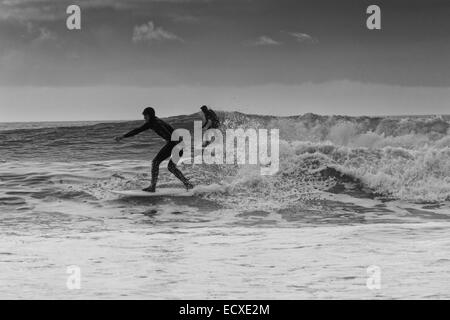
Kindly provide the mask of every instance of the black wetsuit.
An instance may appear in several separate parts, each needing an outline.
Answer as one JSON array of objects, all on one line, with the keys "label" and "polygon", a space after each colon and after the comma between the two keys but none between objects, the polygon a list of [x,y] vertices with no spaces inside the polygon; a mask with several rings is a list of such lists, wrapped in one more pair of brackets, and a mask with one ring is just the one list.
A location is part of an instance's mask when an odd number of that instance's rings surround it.
[{"label": "black wetsuit", "polygon": [[220,125],[220,122],[218,117],[215,112],[211,109],[209,109],[205,111],[202,112],[204,113],[206,122],[205,123],[203,127],[204,128],[208,122],[208,120],[211,120],[211,124],[210,129],[218,129]]},{"label": "black wetsuit", "polygon": [[[156,186],[157,181],[159,173],[159,166],[162,162],[170,157],[172,152],[173,148],[181,142],[177,141],[171,141],[172,134],[174,130],[172,126],[158,118],[154,116],[154,118],[144,124],[140,127],[135,129],[124,135],[124,138],[132,137],[144,131],[151,129],[166,141],[166,143],[158,153],[152,162],[152,168],[151,172],[152,176],[152,186]],[[178,178],[185,185],[189,183],[188,179],[178,170],[174,162],[171,159],[168,164],[168,170]],[[182,156],[183,152],[180,152],[180,157]]]},{"label": "black wetsuit", "polygon": [[[214,111],[210,109],[203,111],[203,112],[205,116],[205,123],[202,127],[203,130],[206,126],[209,119],[211,122],[211,127],[210,125],[209,129],[219,129],[220,125],[220,122],[218,117]],[[213,137],[210,141],[206,141],[202,144],[202,148],[205,148],[212,143],[215,139]]]}]

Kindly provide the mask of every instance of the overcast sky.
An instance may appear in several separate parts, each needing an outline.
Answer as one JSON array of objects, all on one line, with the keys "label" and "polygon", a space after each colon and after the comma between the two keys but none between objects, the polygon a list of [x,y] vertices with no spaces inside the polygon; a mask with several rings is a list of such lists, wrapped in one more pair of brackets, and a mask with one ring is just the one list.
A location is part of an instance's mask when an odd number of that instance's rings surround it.
[{"label": "overcast sky", "polygon": [[[210,104],[213,108],[256,113],[288,115],[305,113],[365,115],[449,113],[450,87],[450,0],[400,0],[378,1],[354,0],[71,0],[0,0],[0,121],[137,119],[143,107],[154,106],[161,116],[195,113],[202,104]],[[69,31],[66,27],[66,7],[77,3],[82,9],[82,31]],[[366,27],[366,8],[371,4],[378,4],[382,11],[382,30],[369,31]]]}]

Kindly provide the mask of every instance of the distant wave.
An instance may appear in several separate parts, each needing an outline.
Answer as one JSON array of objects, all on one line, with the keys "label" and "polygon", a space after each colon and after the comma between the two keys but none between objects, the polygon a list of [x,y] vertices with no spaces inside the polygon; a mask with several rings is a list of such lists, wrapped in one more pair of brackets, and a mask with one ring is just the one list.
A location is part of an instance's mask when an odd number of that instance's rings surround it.
[{"label": "distant wave", "polygon": [[[363,197],[377,196],[416,202],[435,202],[450,201],[450,116],[361,117],[306,115],[287,117],[248,115],[237,112],[218,112],[226,128],[278,128],[280,132],[280,172],[274,176],[262,177],[254,166],[211,166],[203,165],[184,169],[197,183],[206,184],[218,183],[222,186],[204,197],[228,205],[238,204],[259,207],[266,206],[279,208],[295,205],[299,200],[313,196],[317,192],[329,190],[359,193]],[[23,127],[0,132],[0,161],[6,169],[9,162],[44,162],[48,175],[52,176],[56,162],[70,163],[91,161],[100,164],[111,161],[145,160],[144,164],[149,165],[151,159],[163,142],[150,131],[122,144],[115,143],[112,138],[139,125],[142,121],[114,123],[85,123],[48,127]],[[198,114],[167,118],[174,127],[192,129],[193,120],[201,120]],[[93,164],[83,175],[89,176],[99,168]],[[23,179],[25,186],[36,180]],[[141,175],[133,183],[138,186]],[[110,177],[116,183],[118,178]]]},{"label": "distant wave", "polygon": [[48,122],[0,122],[0,131],[26,130],[35,129],[51,128],[62,127],[71,127],[75,126],[80,127],[88,126],[106,122],[108,121],[50,121]]}]

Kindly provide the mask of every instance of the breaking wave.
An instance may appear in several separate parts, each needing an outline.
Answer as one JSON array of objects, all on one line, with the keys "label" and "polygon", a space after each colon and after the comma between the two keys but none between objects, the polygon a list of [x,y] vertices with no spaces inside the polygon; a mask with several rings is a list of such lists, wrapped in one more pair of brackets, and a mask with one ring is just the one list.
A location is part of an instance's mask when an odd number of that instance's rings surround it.
[{"label": "breaking wave", "polygon": [[[182,170],[198,185],[210,185],[197,189],[200,198],[213,201],[227,207],[259,210],[289,208],[317,202],[324,192],[344,193],[363,198],[380,198],[402,200],[418,203],[436,203],[450,201],[450,116],[394,117],[359,117],[306,115],[291,117],[248,115],[236,112],[221,112],[224,128],[253,128],[280,129],[280,169],[274,176],[261,176],[259,167],[254,165],[183,165]],[[150,160],[162,144],[161,140],[149,132],[125,144],[115,144],[111,138],[136,126],[140,122],[121,122],[67,127],[17,128],[0,131],[0,163],[3,174],[2,179],[3,189],[7,190],[2,201],[4,205],[24,206],[20,192],[29,192],[34,199],[53,197],[83,201],[108,200],[108,191],[115,189],[128,189],[139,188],[148,183]],[[192,122],[200,118],[196,115],[172,117],[168,119],[175,127],[192,129]],[[163,169],[160,180],[161,184],[178,184],[176,180]],[[27,172],[23,169],[28,162],[39,163]],[[64,191],[52,189],[53,185],[64,185]],[[41,180],[45,188],[35,191]]]},{"label": "breaking wave", "polygon": [[[283,118],[255,116],[234,113],[225,115],[225,125],[233,128],[240,127],[244,128],[255,127],[275,128],[280,130],[280,172],[274,177],[256,178],[256,185],[263,184],[265,190],[278,190],[279,185],[287,185],[303,193],[308,191],[305,185],[314,187],[310,190],[329,190],[330,186],[350,181],[362,188],[368,188],[374,195],[415,202],[438,202],[450,200],[450,116],[398,117],[387,117],[383,118],[331,116],[320,116],[312,114],[296,117]],[[244,186],[249,181],[243,181]]]}]

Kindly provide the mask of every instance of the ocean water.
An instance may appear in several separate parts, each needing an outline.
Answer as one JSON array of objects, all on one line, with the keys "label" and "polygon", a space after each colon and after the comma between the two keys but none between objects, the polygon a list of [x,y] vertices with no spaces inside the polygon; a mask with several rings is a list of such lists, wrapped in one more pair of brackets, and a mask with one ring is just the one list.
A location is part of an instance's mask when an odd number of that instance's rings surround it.
[{"label": "ocean water", "polygon": [[[327,117],[310,114],[285,118],[221,112],[225,128],[280,128],[280,170],[275,176],[260,176],[258,166],[181,165],[180,169],[197,185],[208,185],[196,189],[196,196],[191,198],[125,198],[114,195],[110,191],[141,188],[149,184],[151,159],[164,143],[149,131],[122,143],[115,143],[112,138],[139,125],[141,121],[108,123],[31,123],[0,124],[0,298],[101,299],[135,298],[140,299],[335,299],[346,298],[365,299],[450,298],[450,151],[450,116],[354,118],[339,116]],[[81,272],[81,289],[68,289],[70,266],[77,266]],[[168,118],[174,126],[191,129],[195,115]],[[160,186],[180,186],[163,167],[160,174]],[[378,271],[379,287],[370,287],[373,265]]]}]

